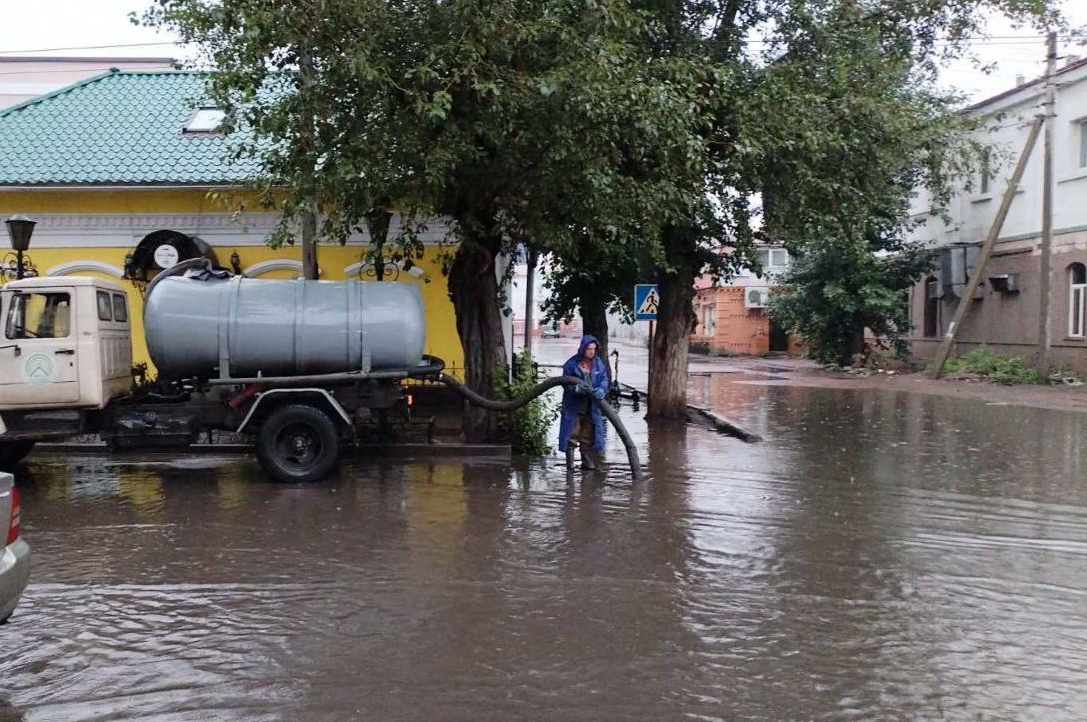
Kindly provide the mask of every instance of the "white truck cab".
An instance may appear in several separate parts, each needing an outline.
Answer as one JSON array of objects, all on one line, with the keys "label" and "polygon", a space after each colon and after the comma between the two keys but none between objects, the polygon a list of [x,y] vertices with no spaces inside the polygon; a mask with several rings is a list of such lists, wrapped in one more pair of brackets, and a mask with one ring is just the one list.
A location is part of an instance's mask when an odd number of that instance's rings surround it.
[{"label": "white truck cab", "polygon": [[92,277],[61,276],[26,279],[8,283],[0,293],[0,413],[34,409],[103,409],[115,398],[127,392],[131,385],[131,336],[127,295],[122,287],[110,281]]}]

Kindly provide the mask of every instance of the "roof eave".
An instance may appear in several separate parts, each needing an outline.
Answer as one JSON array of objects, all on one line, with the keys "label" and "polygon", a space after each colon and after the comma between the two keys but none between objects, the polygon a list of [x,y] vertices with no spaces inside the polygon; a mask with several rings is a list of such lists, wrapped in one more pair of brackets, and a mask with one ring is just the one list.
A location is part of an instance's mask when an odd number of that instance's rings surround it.
[{"label": "roof eave", "polygon": [[[1044,83],[1044,78],[1037,78],[1002,92],[966,107],[962,112],[967,114],[977,112],[1030,89],[1036,86],[1041,87]],[[1066,64],[1055,73],[1055,78],[1067,73],[1087,66],[1087,58]]]},{"label": "roof eave", "polygon": [[181,182],[164,181],[160,182],[119,182],[97,183],[73,182],[44,182],[40,183],[0,181],[0,191],[35,190],[166,190],[175,189],[245,189],[246,181],[215,180],[215,181]]}]

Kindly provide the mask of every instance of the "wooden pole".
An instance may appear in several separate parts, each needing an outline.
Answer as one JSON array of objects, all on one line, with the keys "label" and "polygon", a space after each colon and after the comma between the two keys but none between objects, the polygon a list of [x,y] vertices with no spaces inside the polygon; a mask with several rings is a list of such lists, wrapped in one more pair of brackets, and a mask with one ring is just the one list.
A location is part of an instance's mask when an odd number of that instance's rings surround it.
[{"label": "wooden pole", "polygon": [[1048,378],[1051,362],[1052,329],[1051,324],[1051,290],[1053,219],[1053,142],[1056,94],[1055,74],[1057,55],[1057,36],[1055,32],[1049,32],[1047,40],[1047,59],[1045,88],[1044,115],[1042,229],[1041,248],[1041,269],[1039,289],[1040,301],[1037,371],[1041,379]]},{"label": "wooden pole", "polygon": [[1026,143],[1006,189],[995,218],[983,245],[973,272],[970,277],[948,328],[937,351],[933,366],[928,373],[933,378],[940,377],[954,343],[963,320],[970,307],[972,299],[980,282],[997,239],[1002,228],[1043,125],[1044,117],[1040,115],[1032,121]]},{"label": "wooden pole", "polygon": [[654,340],[655,330],[655,320],[649,320],[649,354],[647,364],[647,383],[646,387],[647,397],[647,403],[649,398],[649,392],[653,371]]},{"label": "wooden pole", "polygon": [[538,251],[529,249],[527,260],[526,296],[525,315],[524,344],[523,352],[530,357],[532,356],[532,347],[534,316],[534,286],[535,276],[538,260]]}]

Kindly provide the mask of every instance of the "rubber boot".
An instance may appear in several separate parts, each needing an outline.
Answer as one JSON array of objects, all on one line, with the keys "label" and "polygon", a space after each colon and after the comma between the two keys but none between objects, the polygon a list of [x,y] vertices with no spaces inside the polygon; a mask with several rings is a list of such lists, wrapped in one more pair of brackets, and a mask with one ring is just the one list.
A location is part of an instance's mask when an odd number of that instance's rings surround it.
[{"label": "rubber boot", "polygon": [[593,450],[591,449],[582,447],[580,450],[581,452],[581,468],[587,470],[595,470],[596,466],[593,460]]},{"label": "rubber boot", "polygon": [[565,452],[566,460],[566,465],[569,470],[575,468],[575,453],[576,445],[572,443],[569,443]]}]

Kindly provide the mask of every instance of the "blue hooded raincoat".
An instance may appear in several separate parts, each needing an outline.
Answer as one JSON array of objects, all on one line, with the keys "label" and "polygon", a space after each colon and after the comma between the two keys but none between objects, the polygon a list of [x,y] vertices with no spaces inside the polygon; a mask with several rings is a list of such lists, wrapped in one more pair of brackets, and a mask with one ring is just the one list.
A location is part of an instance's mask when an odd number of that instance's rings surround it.
[{"label": "blue hooded raincoat", "polygon": [[594,395],[603,399],[608,391],[608,375],[605,363],[598,355],[594,357],[592,369],[587,375],[580,367],[580,361],[587,346],[591,343],[595,343],[599,352],[599,343],[594,336],[586,335],[581,340],[578,353],[567,360],[563,367],[563,375],[581,378],[592,388],[592,393],[580,387],[564,386],[561,408],[559,435],[559,450],[565,452],[574,428],[577,415],[587,402],[589,403],[594,435],[594,449],[603,451],[606,438],[606,421],[597,404],[593,403],[590,397]]}]

